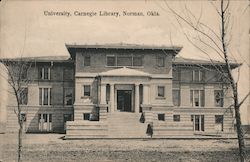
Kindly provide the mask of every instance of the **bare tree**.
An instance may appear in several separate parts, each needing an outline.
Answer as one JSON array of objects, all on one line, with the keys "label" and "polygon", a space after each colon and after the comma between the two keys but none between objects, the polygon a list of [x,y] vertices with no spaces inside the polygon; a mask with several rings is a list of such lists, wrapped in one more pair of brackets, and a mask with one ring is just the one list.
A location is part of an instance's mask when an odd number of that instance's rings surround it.
[{"label": "bare tree", "polygon": [[[12,89],[7,91],[15,97],[16,102],[17,106],[14,109],[15,115],[16,113],[19,128],[18,131],[18,142],[17,157],[17,161],[19,162],[21,161],[22,153],[22,143],[24,128],[24,122],[26,117],[21,113],[25,110],[23,110],[21,105],[23,104],[27,104],[27,87],[30,82],[31,82],[31,78],[28,76],[28,72],[30,71],[33,64],[31,61],[21,58],[17,59],[2,59],[1,58],[0,63],[4,64],[5,70],[6,74],[7,72],[8,78],[4,78],[7,80],[8,84],[11,88]],[[4,74],[0,76],[4,77]]]},{"label": "bare tree", "polygon": [[[230,0],[221,0],[217,1],[209,1],[216,12],[218,17],[217,17],[220,22],[219,30],[216,30],[205,23],[201,22],[202,14],[202,9],[200,14],[196,15],[185,5],[181,13],[174,9],[166,2],[167,7],[174,15],[178,23],[182,29],[188,41],[195,47],[203,53],[210,59],[211,65],[213,65],[217,72],[221,73],[229,84],[232,90],[233,101],[233,105],[230,105],[234,108],[238,139],[239,151],[240,158],[241,162],[244,162],[246,159],[246,151],[244,137],[241,120],[240,112],[240,108],[250,94],[249,92],[240,102],[239,98],[238,83],[238,78],[234,77],[233,72],[233,64],[236,60],[234,56],[231,52],[229,48],[230,43],[232,38],[232,29],[233,23],[232,16],[230,10]],[[223,60],[225,67],[216,66],[216,62],[211,58],[211,54],[205,49],[208,49],[219,56]],[[192,34],[190,35],[184,30],[184,26],[192,30]]]}]

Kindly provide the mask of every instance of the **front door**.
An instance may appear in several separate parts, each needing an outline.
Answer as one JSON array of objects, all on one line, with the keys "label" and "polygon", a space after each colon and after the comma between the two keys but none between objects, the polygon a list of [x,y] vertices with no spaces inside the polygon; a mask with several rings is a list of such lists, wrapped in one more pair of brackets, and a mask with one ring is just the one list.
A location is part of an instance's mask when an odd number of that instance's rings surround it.
[{"label": "front door", "polygon": [[45,132],[50,131],[52,131],[52,114],[41,114],[37,115],[39,116],[39,122],[38,120],[39,124],[39,131]]},{"label": "front door", "polygon": [[131,100],[132,94],[132,90],[117,90],[117,110],[131,112],[132,110],[132,103],[131,105],[132,98]]},{"label": "front door", "polygon": [[205,127],[204,126],[204,115],[193,115],[192,114],[191,119],[193,122],[194,131],[204,131]]}]

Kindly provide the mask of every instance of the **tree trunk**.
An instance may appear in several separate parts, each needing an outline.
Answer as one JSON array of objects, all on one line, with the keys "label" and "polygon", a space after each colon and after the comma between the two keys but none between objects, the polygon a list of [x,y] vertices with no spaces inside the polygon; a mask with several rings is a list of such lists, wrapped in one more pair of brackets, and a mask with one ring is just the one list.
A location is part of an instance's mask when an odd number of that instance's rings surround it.
[{"label": "tree trunk", "polygon": [[245,162],[246,158],[246,152],[244,139],[244,135],[242,127],[240,113],[240,109],[238,101],[237,85],[236,87],[235,85],[234,94],[234,104],[235,112],[236,124],[238,140],[239,148],[240,161],[243,162]]},{"label": "tree trunk", "polygon": [[244,136],[242,128],[240,113],[240,107],[238,97],[238,91],[237,82],[235,82],[235,81],[232,74],[232,70],[230,66],[228,58],[228,54],[225,37],[226,37],[226,28],[225,26],[227,22],[225,15],[227,11],[229,3],[229,0],[228,1],[227,5],[226,3],[226,8],[224,8],[224,0],[221,0],[221,23],[221,31],[222,45],[224,58],[226,65],[227,71],[229,76],[229,80],[233,91],[234,103],[235,115],[237,131],[238,140],[239,150],[240,161],[243,162],[245,162],[246,158]]},{"label": "tree trunk", "polygon": [[22,135],[23,131],[22,127],[19,127],[18,138],[18,162],[21,162],[22,146]]},{"label": "tree trunk", "polygon": [[18,119],[19,130],[18,131],[18,148],[17,152],[18,156],[18,162],[21,162],[22,148],[22,141],[23,125],[23,120],[21,116],[21,110],[19,102],[19,96],[17,92],[15,91],[17,103],[17,107],[18,111],[17,113]]}]

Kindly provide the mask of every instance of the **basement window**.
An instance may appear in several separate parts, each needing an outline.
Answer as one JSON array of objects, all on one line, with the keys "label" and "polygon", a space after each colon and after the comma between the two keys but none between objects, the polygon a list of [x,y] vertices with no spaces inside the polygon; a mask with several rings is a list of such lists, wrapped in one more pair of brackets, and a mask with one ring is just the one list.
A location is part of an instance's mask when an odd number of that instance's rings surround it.
[{"label": "basement window", "polygon": [[173,115],[173,121],[176,122],[180,122],[180,115]]},{"label": "basement window", "polygon": [[25,113],[21,113],[20,115],[20,119],[22,122],[26,122],[26,120],[27,118]]},{"label": "basement window", "polygon": [[158,120],[161,121],[165,121],[165,114],[158,114]]},{"label": "basement window", "polygon": [[90,118],[90,113],[83,113],[83,120],[89,120]]}]

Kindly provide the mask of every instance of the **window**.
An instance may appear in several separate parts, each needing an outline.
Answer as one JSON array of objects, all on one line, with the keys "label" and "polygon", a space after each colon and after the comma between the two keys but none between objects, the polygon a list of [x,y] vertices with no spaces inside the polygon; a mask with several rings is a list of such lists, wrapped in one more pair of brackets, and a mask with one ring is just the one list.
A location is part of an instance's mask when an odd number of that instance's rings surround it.
[{"label": "window", "polygon": [[204,107],[204,101],[205,103],[204,99],[205,101],[204,94],[204,90],[191,90],[190,93],[190,101],[192,106],[195,107]]},{"label": "window", "polygon": [[214,93],[214,98],[215,106],[218,107],[223,107],[223,103],[224,101],[223,100],[224,96],[223,95],[223,91],[221,90],[215,90]]},{"label": "window", "polygon": [[28,88],[22,88],[22,91],[20,93],[20,97],[19,100],[20,98],[19,102],[20,100],[20,105],[27,105],[28,101]]},{"label": "window", "polygon": [[25,80],[28,79],[28,72],[31,67],[31,63],[25,62],[27,63],[20,63],[22,64],[21,67],[17,66],[16,68],[15,66],[15,70],[18,70],[18,74],[16,75],[20,75],[16,77],[20,77],[21,80]]},{"label": "window", "polygon": [[143,62],[142,64],[142,56],[134,56],[133,59],[133,66],[142,66]]},{"label": "window", "polygon": [[89,120],[90,118],[90,113],[83,113],[83,120]]},{"label": "window", "polygon": [[22,71],[21,74],[21,78],[22,80],[26,80],[28,77],[28,76],[27,72],[28,74],[27,69],[23,69],[27,71]]},{"label": "window", "polygon": [[107,56],[107,66],[116,66],[116,57],[114,56]]},{"label": "window", "polygon": [[83,96],[90,96],[90,89],[91,89],[90,85],[84,85],[83,88]]},{"label": "window", "polygon": [[132,66],[132,56],[120,55],[122,56],[117,56],[117,66]]},{"label": "window", "polygon": [[223,115],[215,115],[215,130],[219,131],[223,131],[223,122],[224,118]]},{"label": "window", "polygon": [[196,82],[200,81],[204,81],[204,75],[205,77],[204,72],[205,71],[199,70],[193,70],[192,73],[192,81],[196,81]]},{"label": "window", "polygon": [[41,67],[43,68],[39,68],[39,79],[48,80],[50,80],[50,68],[48,67]]},{"label": "window", "polygon": [[74,77],[73,76],[74,74],[73,69],[69,68],[65,68],[64,71],[64,72],[63,76],[64,80],[73,80]]},{"label": "window", "polygon": [[158,114],[158,120],[161,121],[165,121],[165,114]]},{"label": "window", "polygon": [[165,57],[163,56],[157,56],[157,66],[160,67],[164,67],[165,65]]},{"label": "window", "polygon": [[176,81],[180,81],[180,71],[176,69],[173,69],[172,74],[173,72],[172,76],[173,74],[173,80]]},{"label": "window", "polygon": [[84,66],[90,66],[91,64],[91,57],[89,56],[85,56],[84,59]]},{"label": "window", "polygon": [[39,88],[39,105],[51,105],[51,88]]},{"label": "window", "polygon": [[217,73],[215,76],[215,81],[220,82],[226,82],[228,81],[224,79],[228,77],[225,77],[226,74],[224,73],[225,74]]},{"label": "window", "polygon": [[73,89],[71,88],[65,88],[64,91],[64,105],[72,105],[73,103]]},{"label": "window", "polygon": [[158,97],[165,97],[165,87],[163,86],[158,86]]},{"label": "window", "polygon": [[52,114],[38,114],[38,118],[39,130],[42,131],[52,131]]},{"label": "window", "polygon": [[173,115],[173,121],[178,122],[180,121],[180,115]]},{"label": "window", "polygon": [[26,122],[27,118],[26,120],[26,114],[25,113],[21,113],[20,115],[20,119],[23,123]]},{"label": "window", "polygon": [[173,101],[173,105],[176,106],[180,106],[180,90],[173,90],[172,93]]},{"label": "window", "polygon": [[143,64],[143,57],[140,55],[107,55],[106,58],[106,65],[109,66],[142,66]]},{"label": "window", "polygon": [[193,123],[194,131],[204,131],[205,130],[204,123],[204,115],[191,115],[191,120]]}]

